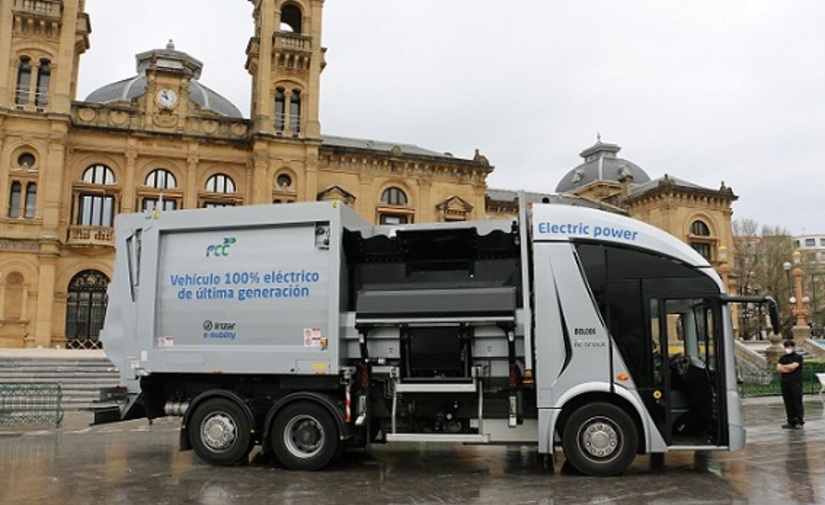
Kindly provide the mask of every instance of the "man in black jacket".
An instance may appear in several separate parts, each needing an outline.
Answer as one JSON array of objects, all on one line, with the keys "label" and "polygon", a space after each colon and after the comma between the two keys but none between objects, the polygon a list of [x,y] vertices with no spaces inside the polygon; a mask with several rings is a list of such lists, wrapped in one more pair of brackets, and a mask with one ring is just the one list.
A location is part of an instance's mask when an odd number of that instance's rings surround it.
[{"label": "man in black jacket", "polygon": [[803,397],[803,359],[801,355],[795,352],[795,342],[789,339],[784,341],[785,354],[781,356],[776,368],[781,374],[781,389],[787,417],[787,422],[781,428],[790,429],[802,428],[804,424]]}]

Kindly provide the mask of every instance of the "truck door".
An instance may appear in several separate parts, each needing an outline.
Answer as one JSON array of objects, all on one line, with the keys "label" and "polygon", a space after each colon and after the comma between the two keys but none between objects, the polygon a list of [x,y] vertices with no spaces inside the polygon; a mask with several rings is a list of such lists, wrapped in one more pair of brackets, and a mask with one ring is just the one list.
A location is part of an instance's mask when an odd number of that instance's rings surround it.
[{"label": "truck door", "polygon": [[580,243],[576,247],[581,267],[586,277],[594,300],[610,333],[611,338],[633,380],[633,384],[664,439],[670,445],[726,445],[728,439],[726,418],[723,368],[724,358],[721,354],[721,304],[719,287],[712,279],[699,270],[652,253],[607,245]]},{"label": "truck door", "polygon": [[684,292],[673,296],[650,289],[655,282],[647,281],[645,292],[649,340],[652,346],[653,374],[651,386],[640,393],[657,426],[668,445],[687,446],[723,446],[728,443],[724,387],[725,382],[722,355],[721,302],[716,298],[685,298]]}]

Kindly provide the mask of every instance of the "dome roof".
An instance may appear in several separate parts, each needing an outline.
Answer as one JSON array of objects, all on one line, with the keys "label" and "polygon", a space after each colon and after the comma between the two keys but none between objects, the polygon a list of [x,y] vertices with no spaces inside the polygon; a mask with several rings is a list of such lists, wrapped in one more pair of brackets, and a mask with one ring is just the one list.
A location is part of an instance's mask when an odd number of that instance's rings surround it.
[{"label": "dome roof", "polygon": [[238,108],[227,99],[209,88],[198,82],[203,64],[198,60],[183,52],[175,50],[173,43],[170,40],[165,49],[158,49],[149,51],[136,55],[138,75],[103,86],[90,93],[86,98],[86,102],[107,103],[124,100],[129,100],[142,95],[146,92],[147,84],[146,72],[150,67],[190,74],[188,89],[189,99],[204,109],[210,110],[224,116],[241,118],[242,115]]},{"label": "dome roof", "polygon": [[599,137],[596,144],[580,153],[585,162],[566,173],[557,186],[556,192],[571,192],[597,181],[618,182],[627,175],[632,176],[634,185],[647,183],[651,180],[646,172],[636,164],[616,156],[622,147],[614,144],[603,143]]}]

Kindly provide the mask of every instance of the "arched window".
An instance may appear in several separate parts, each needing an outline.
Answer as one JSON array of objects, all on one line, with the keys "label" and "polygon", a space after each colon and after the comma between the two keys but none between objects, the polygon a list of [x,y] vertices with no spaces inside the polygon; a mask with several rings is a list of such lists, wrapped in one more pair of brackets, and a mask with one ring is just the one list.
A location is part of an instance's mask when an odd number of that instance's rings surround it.
[{"label": "arched window", "polygon": [[212,176],[207,180],[205,188],[207,191],[215,193],[234,193],[236,190],[235,184],[232,178],[225,174],[220,173]]},{"label": "arched window", "polygon": [[286,170],[283,170],[276,173],[274,183],[272,195],[272,203],[294,203],[297,199],[297,186],[293,174]]},{"label": "arched window", "polygon": [[392,186],[386,189],[382,193],[378,210],[378,219],[380,224],[385,224],[394,225],[412,223],[413,209],[404,208],[408,206],[408,199],[406,193],[400,188]]},{"label": "arched window", "polygon": [[51,70],[50,65],[50,61],[45,59],[40,61],[40,65],[38,69],[36,93],[35,96],[35,104],[39,107],[44,107],[48,102],[48,96],[50,81],[50,76]]},{"label": "arched window", "polygon": [[218,194],[230,195],[236,192],[236,186],[231,176],[221,173],[210,176],[205,185],[205,191],[212,194],[205,195],[202,199],[202,206],[206,208],[234,206],[236,201],[233,197],[223,196],[223,197]]},{"label": "arched window", "polygon": [[24,212],[24,217],[27,219],[31,219],[35,217],[36,205],[37,188],[35,183],[28,183],[26,187],[25,205]]},{"label": "arched window", "polygon": [[279,188],[288,188],[292,186],[292,179],[290,175],[286,173],[280,173],[276,178],[276,183]]},{"label": "arched window", "polygon": [[114,173],[108,166],[101,164],[96,164],[88,167],[84,172],[82,178],[83,187],[78,190],[76,198],[76,224],[82,226],[112,227],[115,213],[115,190],[106,187],[116,184]]},{"label": "arched window", "polygon": [[6,276],[2,318],[8,320],[17,320],[21,318],[23,314],[23,275],[17,272],[12,272]]},{"label": "arched window", "polygon": [[692,223],[691,228],[691,234],[697,236],[711,236],[710,230],[707,224],[701,220],[697,220]]},{"label": "arched window", "polygon": [[689,245],[707,260],[712,262],[713,256],[713,251],[716,241],[711,238],[711,231],[707,224],[701,220],[696,220],[692,222],[690,229],[690,238]]},{"label": "arched window", "polygon": [[283,131],[285,124],[285,96],[284,89],[278,88],[275,92],[275,131]]},{"label": "arched window", "polygon": [[13,218],[19,217],[20,213],[20,207],[22,186],[20,182],[15,181],[11,183],[9,200],[8,217]]},{"label": "arched window", "polygon": [[23,152],[18,156],[17,163],[20,168],[26,168],[33,167],[36,162],[36,158],[32,153],[28,152]]},{"label": "arched window", "polygon": [[391,187],[383,191],[381,198],[381,202],[387,205],[402,206],[406,206],[408,202],[407,197],[404,191],[397,187]]},{"label": "arched window", "polygon": [[31,84],[31,77],[32,67],[30,59],[26,57],[21,58],[18,70],[15,97],[15,104],[20,105],[28,103],[29,99],[29,92]]},{"label": "arched window", "polygon": [[140,207],[142,211],[148,211],[161,210],[166,211],[175,210],[180,207],[180,202],[182,195],[178,192],[169,193],[169,191],[177,189],[177,183],[176,178],[172,172],[166,169],[160,168],[152,170],[147,176],[144,185],[157,191],[150,191],[142,190],[139,196],[140,202]]},{"label": "arched window", "polygon": [[301,93],[297,90],[293,90],[290,99],[290,130],[294,133],[300,132],[301,106]]},{"label": "arched window", "polygon": [[100,348],[99,336],[104,320],[107,304],[106,290],[109,283],[109,278],[101,272],[94,270],[86,270],[79,273],[70,281],[67,292],[66,323],[66,331],[67,347],[78,349],[89,349]]},{"label": "arched window", "polygon": [[284,5],[281,11],[281,18],[280,29],[281,31],[290,32],[298,34],[302,33],[302,13],[299,7],[294,4],[289,3]]},{"label": "arched window", "polygon": [[115,184],[115,177],[113,171],[105,165],[97,164],[89,167],[85,170],[82,178],[83,182],[91,184],[107,185],[111,185]]},{"label": "arched window", "polygon": [[146,178],[145,185],[149,187],[161,190],[173,189],[177,188],[177,182],[175,176],[168,170],[159,168],[150,172]]}]

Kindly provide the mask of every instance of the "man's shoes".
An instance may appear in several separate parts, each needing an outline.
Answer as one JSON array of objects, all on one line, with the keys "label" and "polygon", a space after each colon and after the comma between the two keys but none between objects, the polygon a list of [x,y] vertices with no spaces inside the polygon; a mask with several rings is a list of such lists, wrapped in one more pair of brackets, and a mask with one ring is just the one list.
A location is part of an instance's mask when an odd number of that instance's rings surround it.
[{"label": "man's shoes", "polygon": [[794,426],[793,424],[793,429],[803,429],[803,425],[801,424],[795,424]]},{"label": "man's shoes", "polygon": [[787,423],[780,426],[784,429],[794,429],[795,427],[795,425],[788,423]]}]

